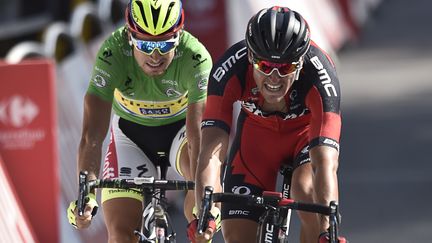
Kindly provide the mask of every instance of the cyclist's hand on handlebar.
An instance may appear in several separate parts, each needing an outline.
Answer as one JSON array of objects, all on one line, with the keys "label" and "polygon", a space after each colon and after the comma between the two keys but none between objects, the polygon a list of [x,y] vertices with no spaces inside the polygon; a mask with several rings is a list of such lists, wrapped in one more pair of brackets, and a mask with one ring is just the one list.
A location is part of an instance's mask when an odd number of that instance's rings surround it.
[{"label": "cyclist's hand on handlebar", "polygon": [[73,226],[78,229],[86,228],[90,226],[92,218],[92,217],[96,215],[98,207],[98,203],[97,203],[95,194],[91,193],[90,193],[86,199],[86,208],[85,206],[84,214],[81,216],[78,215],[77,201],[74,201],[70,203],[68,208],[67,211],[67,215],[69,223]]},{"label": "cyclist's hand on handlebar", "polygon": [[[320,234],[319,239],[319,243],[328,243],[329,241],[329,234],[328,232],[324,232]],[[339,243],[348,243],[348,242],[344,237],[340,236],[339,235],[337,243],[338,242]]]},{"label": "cyclist's hand on handlebar", "polygon": [[[220,230],[221,225],[220,212],[219,208],[215,207],[214,206],[211,210],[211,214],[207,223],[207,229],[202,233],[204,234],[199,234],[197,228],[198,223],[198,219],[195,219],[188,224],[187,229],[187,233],[189,240],[193,243],[208,243],[212,241],[213,236],[216,232]],[[194,216],[196,216],[196,208],[194,208]]]},{"label": "cyclist's hand on handlebar", "polygon": [[189,223],[187,227],[187,231],[188,239],[193,243],[207,243],[211,242],[213,236],[216,231],[216,229],[214,221],[209,221],[209,225],[206,230],[202,235],[198,234],[197,229],[198,221],[199,220],[195,219]]}]

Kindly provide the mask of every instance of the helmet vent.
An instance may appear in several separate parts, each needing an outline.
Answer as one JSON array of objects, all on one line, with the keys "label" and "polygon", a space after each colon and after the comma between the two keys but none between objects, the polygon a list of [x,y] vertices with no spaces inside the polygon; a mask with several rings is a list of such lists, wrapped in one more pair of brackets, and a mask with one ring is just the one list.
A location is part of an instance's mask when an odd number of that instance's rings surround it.
[{"label": "helmet vent", "polygon": [[164,20],[163,25],[164,26],[166,25],[170,15],[171,15],[171,13],[175,4],[175,2],[171,2],[168,7],[167,12],[167,13]]},{"label": "helmet vent", "polygon": [[140,13],[142,17],[140,18],[142,18],[145,25],[146,26],[148,27],[148,24],[145,17],[143,16],[145,16],[144,12],[144,8],[142,4],[142,2],[138,1],[137,0],[136,4],[139,8]]},{"label": "helmet vent", "polygon": [[158,20],[160,13],[160,6],[159,8],[155,8],[152,6],[151,8],[153,21],[154,29],[158,28],[157,27]]}]

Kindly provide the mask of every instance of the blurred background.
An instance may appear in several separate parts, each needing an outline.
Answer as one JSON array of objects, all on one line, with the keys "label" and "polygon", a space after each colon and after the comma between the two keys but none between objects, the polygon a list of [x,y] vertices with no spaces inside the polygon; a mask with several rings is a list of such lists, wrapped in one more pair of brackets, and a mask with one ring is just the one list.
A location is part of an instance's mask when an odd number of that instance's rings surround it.
[{"label": "blurred background", "polygon": [[[342,89],[343,125],[339,174],[342,233],[352,242],[391,242],[395,243],[418,242],[430,242],[432,237],[432,189],[431,165],[432,125],[432,79],[430,73],[432,62],[431,0],[302,0],[259,1],[247,0],[183,0],[186,17],[186,29],[199,38],[207,47],[216,61],[227,47],[243,38],[247,21],[259,9],[273,5],[285,5],[301,13],[311,26],[312,38],[335,59]],[[76,155],[81,131],[83,98],[87,88],[92,67],[100,44],[114,30],[124,24],[123,17],[127,0],[18,0],[12,1],[0,0],[0,189],[0,243],[21,242],[106,242],[106,233],[101,209],[89,230],[76,231],[68,223],[65,214],[66,206],[77,196]],[[169,195],[174,206],[170,209],[175,220],[179,242],[185,242],[185,224],[181,210],[181,193]],[[298,242],[298,219],[293,216],[291,242]],[[223,242],[220,233],[213,242]]]}]

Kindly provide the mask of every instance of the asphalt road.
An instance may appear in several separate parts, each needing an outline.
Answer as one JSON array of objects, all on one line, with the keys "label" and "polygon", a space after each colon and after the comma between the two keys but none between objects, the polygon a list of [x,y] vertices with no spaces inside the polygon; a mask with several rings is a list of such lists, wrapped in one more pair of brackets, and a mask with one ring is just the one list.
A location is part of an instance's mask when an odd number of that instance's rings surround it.
[{"label": "asphalt road", "polygon": [[384,2],[372,17],[366,26],[359,42],[341,52],[339,56],[339,70],[343,94],[343,124],[341,162],[339,173],[341,201],[343,216],[342,228],[345,235],[353,242],[365,242],[369,243],[382,242],[402,243],[413,242],[432,242],[432,178],[429,174],[432,170],[431,150],[432,140],[432,79],[430,73],[432,66],[432,29],[429,25],[432,21],[432,16],[429,10],[432,6],[432,1],[420,0],[409,1],[393,0]]},{"label": "asphalt road", "polygon": [[[388,242],[397,243],[420,242],[432,242],[432,161],[431,157],[432,153],[432,29],[430,25],[432,21],[432,1],[424,0],[393,0],[384,1],[364,27],[359,41],[344,48],[338,55],[338,71],[342,88],[343,125],[339,174],[340,190],[340,203],[343,216],[342,225],[342,233],[353,243],[363,243]],[[298,226],[294,219],[291,239],[296,243]],[[184,230],[179,228],[178,239],[184,237]],[[212,242],[218,243],[224,241],[219,237]]]}]

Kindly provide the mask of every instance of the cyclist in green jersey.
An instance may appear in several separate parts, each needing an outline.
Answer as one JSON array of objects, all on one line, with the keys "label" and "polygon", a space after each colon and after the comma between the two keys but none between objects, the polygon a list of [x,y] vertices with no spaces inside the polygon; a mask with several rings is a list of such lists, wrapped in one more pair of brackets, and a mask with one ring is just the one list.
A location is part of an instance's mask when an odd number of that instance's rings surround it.
[{"label": "cyclist in green jersey", "polygon": [[[203,45],[193,36],[183,29],[184,15],[180,0],[131,0],[125,12],[126,25],[115,31],[103,44],[98,52],[91,79],[84,102],[83,130],[78,155],[78,171],[89,171],[89,180],[99,177],[102,144],[109,128],[111,111],[113,110],[110,132],[110,141],[104,162],[102,178],[132,178],[138,176],[157,176],[157,166],[170,165],[187,180],[194,180],[197,159],[201,137],[200,130],[201,118],[205,103],[208,76],[212,66],[211,56]],[[140,221],[142,207],[140,194],[130,190],[107,190],[100,193],[110,242],[131,242],[136,241],[133,231],[137,228]],[[81,217],[77,216],[75,203],[71,202],[68,212],[69,222],[78,228],[88,228],[97,208],[94,192],[91,192],[85,215]],[[193,220],[192,209],[194,202],[193,192],[189,192],[185,199],[185,215],[189,223]]]}]

